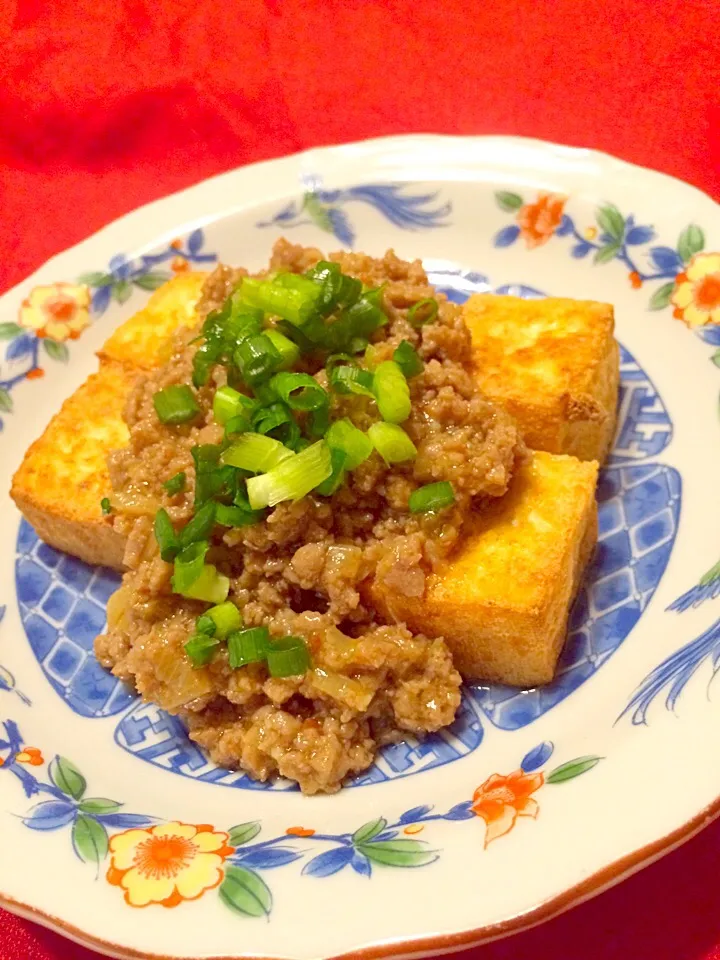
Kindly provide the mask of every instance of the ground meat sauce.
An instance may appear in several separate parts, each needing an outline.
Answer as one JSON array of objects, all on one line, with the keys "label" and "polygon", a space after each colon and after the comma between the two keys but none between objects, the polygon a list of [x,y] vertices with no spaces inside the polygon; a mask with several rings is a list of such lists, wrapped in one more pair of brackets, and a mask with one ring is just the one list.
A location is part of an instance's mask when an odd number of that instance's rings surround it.
[{"label": "ground meat sauce", "polygon": [[[389,322],[373,335],[377,361],[388,359],[403,338],[414,345],[425,364],[423,372],[409,380],[413,412],[403,426],[417,447],[417,459],[388,467],[376,452],[351,473],[333,497],[311,496],[277,505],[262,522],[241,528],[215,528],[208,559],[231,578],[229,598],[240,607],[245,626],[267,625],[273,638],[289,634],[305,638],[313,663],[305,675],[272,679],[264,663],[231,669],[224,647],[206,667],[193,668],[183,648],[207,604],[182,598],[171,590],[172,564],[162,561],[152,532],[154,512],[163,505],[177,528],[192,516],[194,487],[193,445],[221,442],[224,430],[212,418],[212,395],[226,380],[226,367],[215,366],[209,383],[196,392],[202,415],[192,425],[162,426],[155,413],[152,395],[168,385],[190,383],[197,330],[177,336],[167,365],[138,381],[127,402],[124,416],[130,430],[130,447],[110,455],[114,525],[127,536],[126,573],[121,587],[108,606],[108,633],[96,639],[96,652],[102,664],[133,684],[143,696],[184,719],[190,735],[220,766],[239,767],[260,781],[278,775],[297,781],[305,793],[337,791],[345,778],[369,767],[379,746],[411,734],[419,736],[451,724],[460,701],[460,679],[443,638],[413,634],[404,624],[384,623],[366,601],[363,585],[375,576],[391,591],[411,597],[423,596],[426,575],[455,548],[471,510],[481,510],[485,499],[504,495],[522,445],[513,419],[478,392],[470,368],[470,338],[458,308],[433,290],[419,261],[407,263],[390,251],[381,259],[346,252],[332,255],[343,271],[373,288],[384,284],[383,307]],[[434,514],[410,514],[407,499],[418,486],[446,479],[455,487],[456,505]],[[198,309],[199,321],[223,303],[246,273],[220,265],[208,279]],[[321,258],[320,251],[280,241],[274,247],[269,271],[304,272]],[[347,416],[362,430],[379,417],[371,398],[331,393],[331,417]],[[439,300],[438,316],[419,329],[407,322],[408,308],[428,296]],[[182,470],[188,476],[185,490],[170,497],[161,484]],[[309,370],[324,387],[328,382],[321,362]]]}]

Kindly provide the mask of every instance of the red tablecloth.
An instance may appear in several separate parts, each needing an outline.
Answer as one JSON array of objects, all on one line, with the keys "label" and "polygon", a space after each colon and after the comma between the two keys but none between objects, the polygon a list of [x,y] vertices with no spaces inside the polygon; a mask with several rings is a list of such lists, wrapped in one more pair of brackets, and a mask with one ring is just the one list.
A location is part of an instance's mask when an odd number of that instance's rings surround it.
[{"label": "red tablecloth", "polygon": [[[235,166],[317,145],[405,131],[520,134],[602,149],[682,178],[720,198],[720,0],[519,0],[419,2],[364,0],[153,0],[3,0],[0,15],[0,290],[12,285],[51,256],[133,207]],[[591,903],[536,930],[471,953],[475,960],[546,958],[697,960],[720,959],[719,825],[656,866]],[[91,955],[30,924],[0,913],[0,960],[90,960]],[[477,878],[479,898],[485,880]]]}]

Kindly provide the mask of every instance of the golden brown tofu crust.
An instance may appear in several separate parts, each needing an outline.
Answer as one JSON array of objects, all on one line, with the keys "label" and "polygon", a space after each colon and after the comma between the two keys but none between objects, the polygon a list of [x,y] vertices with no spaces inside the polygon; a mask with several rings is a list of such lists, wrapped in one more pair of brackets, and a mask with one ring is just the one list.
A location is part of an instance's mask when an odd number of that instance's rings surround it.
[{"label": "golden brown tofu crust", "polygon": [[103,518],[100,502],[111,488],[106,462],[107,451],[128,443],[129,434],[122,418],[122,407],[137,375],[136,371],[120,363],[105,362],[62,406],[39,439],[32,444],[12,481],[11,495],[18,507],[44,541],[87,562],[121,569],[124,541]]},{"label": "golden brown tofu crust", "polygon": [[466,679],[496,681],[519,686],[531,686],[551,681],[565,636],[570,608],[598,536],[595,495],[598,467],[596,462],[583,462],[571,457],[534,452],[516,473],[508,493],[487,507],[467,540],[445,567],[427,579],[425,598],[411,600],[390,593],[376,583],[371,588],[372,600],[383,615],[434,635],[442,635],[452,652],[457,667]]},{"label": "golden brown tofu crust", "polygon": [[533,449],[604,462],[611,448],[616,426],[617,397],[619,384],[619,349],[614,337],[614,314],[611,304],[556,298],[529,300],[515,297],[480,294],[470,298],[464,308],[463,315],[473,339],[473,356],[479,383],[486,394],[503,404],[515,417],[523,430],[526,443]]}]

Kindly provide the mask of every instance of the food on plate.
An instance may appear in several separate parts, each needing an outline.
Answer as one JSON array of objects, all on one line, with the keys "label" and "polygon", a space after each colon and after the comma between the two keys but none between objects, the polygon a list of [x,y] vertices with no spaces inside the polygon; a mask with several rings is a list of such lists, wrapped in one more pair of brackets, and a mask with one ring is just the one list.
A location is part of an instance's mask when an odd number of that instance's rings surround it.
[{"label": "food on plate", "polygon": [[109,450],[128,444],[129,434],[121,415],[125,400],[138,374],[118,363],[106,363],[65,401],[40,438],[31,445],[13,479],[11,495],[19,508],[44,541],[91,564],[101,564],[121,569],[126,539],[103,519],[100,503],[110,490],[110,480],[106,461]]},{"label": "food on plate", "polygon": [[568,610],[597,539],[597,512],[595,494],[598,469],[596,462],[582,462],[573,457],[536,452],[519,464],[506,495],[488,502],[469,525],[468,533],[449,560],[439,565],[427,579],[423,597],[411,599],[388,589],[382,582],[374,581],[369,588],[374,605],[387,619],[404,621],[410,628],[444,636],[456,666],[465,678],[495,681],[518,686],[531,686],[551,681],[566,633]]},{"label": "food on plate", "polygon": [[608,304],[559,298],[531,299],[478,293],[470,298],[464,307],[464,317],[473,339],[473,354],[479,385],[485,394],[500,403],[515,417],[530,448],[603,462],[609,452],[615,432],[619,375],[618,346],[614,336],[613,308]]},{"label": "food on plate", "polygon": [[[463,313],[431,288],[420,263],[354,254],[331,255],[278,241],[268,270],[255,275],[221,266],[210,276],[186,274],[156,291],[145,310],[117,330],[101,351],[101,370],[65,405],[14,477],[13,495],[42,537],[84,558],[118,567],[123,543],[124,583],[108,605],[108,631],[95,644],[100,661],[164,708],[183,717],[192,736],[218,764],[241,767],[257,778],[286,775],[308,792],[337,790],[345,777],[366,769],[381,744],[451,723],[459,702],[460,675],[527,684],[549,681],[562,643],[570,604],[595,540],[595,464],[528,451],[514,418],[480,391]],[[87,493],[75,498],[73,517],[34,480],[64,447],[66,434],[90,416],[104,428],[89,430],[75,454],[96,467]],[[100,389],[115,393],[104,418],[87,413],[88,400]],[[558,351],[542,336],[527,348],[542,368],[542,353]],[[534,383],[535,395],[558,393],[558,376]],[[99,526],[113,533],[106,546],[91,534]],[[511,346],[505,368],[512,381],[516,352]],[[548,404],[555,416],[568,416],[570,405]],[[592,304],[598,316],[612,319],[611,309]],[[490,367],[503,367],[495,347]],[[99,499],[110,514],[101,520]]]}]

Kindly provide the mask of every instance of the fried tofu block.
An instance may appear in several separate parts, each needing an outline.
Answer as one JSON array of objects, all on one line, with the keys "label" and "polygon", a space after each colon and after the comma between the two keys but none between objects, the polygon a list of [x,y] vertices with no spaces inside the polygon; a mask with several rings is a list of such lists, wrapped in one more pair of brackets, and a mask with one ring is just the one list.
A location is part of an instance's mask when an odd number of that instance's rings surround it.
[{"label": "fried tofu block", "polygon": [[614,317],[612,305],[597,302],[555,298],[529,300],[515,297],[481,294],[470,297],[462,313],[472,336],[473,354],[479,384],[485,393],[505,406],[518,420],[530,448],[558,454],[569,454],[584,460],[605,461],[614,438],[619,380],[619,349],[614,337]]},{"label": "fried tofu block", "polygon": [[569,611],[597,537],[597,513],[595,494],[598,464],[535,451],[519,469],[506,496],[496,499],[477,519],[469,537],[443,568],[427,579],[424,599],[408,598],[389,591],[377,582],[371,587],[371,599],[386,618],[404,623],[430,636],[443,636],[451,649],[456,666],[466,679],[494,681],[521,686],[533,686],[551,681],[566,634]]},{"label": "fried tofu block", "polygon": [[99,354],[101,358],[125,363],[140,370],[151,370],[166,360],[165,347],[172,335],[182,326],[191,326],[195,321],[195,307],[207,274],[203,272],[188,272],[177,275],[154,292],[144,308],[119,327],[104,344]]},{"label": "fried tofu block", "polygon": [[107,361],[62,406],[39,439],[32,444],[13,479],[11,495],[18,507],[44,541],[87,562],[122,569],[124,541],[102,517],[100,501],[111,491],[106,461],[107,452],[128,444],[129,435],[121,414],[125,399],[137,376],[137,372],[123,364]]},{"label": "fried tofu block", "polygon": [[87,562],[122,569],[124,541],[101,516],[100,501],[111,492],[106,460],[108,452],[127,445],[129,435],[121,415],[125,400],[139,373],[158,367],[165,359],[165,345],[178,327],[194,323],[194,309],[207,273],[189,272],[174,277],[153,293],[145,307],[118,328],[100,350],[101,366],[65,403],[41,436],[29,449],[13,480],[11,494],[18,507],[44,541]]}]

